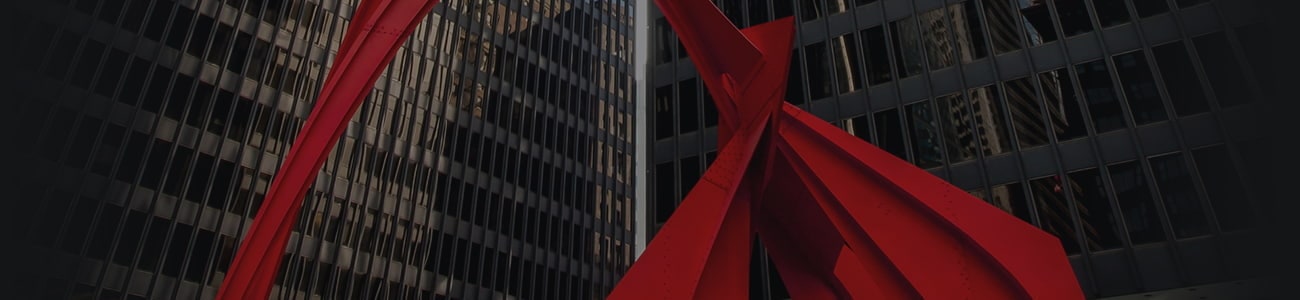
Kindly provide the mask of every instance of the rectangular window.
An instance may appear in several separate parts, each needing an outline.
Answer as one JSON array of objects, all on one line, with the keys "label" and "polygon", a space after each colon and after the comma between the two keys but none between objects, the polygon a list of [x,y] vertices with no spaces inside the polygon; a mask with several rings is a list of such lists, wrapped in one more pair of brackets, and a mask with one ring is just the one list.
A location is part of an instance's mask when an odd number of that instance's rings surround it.
[{"label": "rectangular window", "polygon": [[750,23],[755,25],[765,23],[770,21],[769,12],[770,8],[767,0],[760,0],[758,1],[747,1],[748,5],[749,17]]},{"label": "rectangular window", "polygon": [[787,79],[787,90],[786,101],[796,105],[800,105],[804,103],[804,87],[803,83],[804,75],[801,62],[800,50],[797,48],[792,52],[791,65]]},{"label": "rectangular window", "polygon": [[845,122],[844,129],[853,135],[867,142],[872,142],[871,137],[871,124],[868,115],[862,115],[843,121]]},{"label": "rectangular window", "polygon": [[1142,50],[1115,56],[1114,60],[1129,107],[1136,124],[1141,125],[1168,119],[1164,106],[1150,69]]},{"label": "rectangular window", "polygon": [[1184,238],[1204,235],[1210,232],[1209,225],[1191,175],[1181,153],[1150,158],[1154,178],[1164,204],[1166,213],[1170,217],[1176,238]]},{"label": "rectangular window", "polygon": [[660,64],[670,62],[674,56],[673,50],[676,39],[666,18],[660,18],[656,20],[655,29],[655,36],[656,40],[655,45],[656,64]]},{"label": "rectangular window", "polygon": [[834,92],[834,83],[830,77],[834,76],[829,59],[827,56],[826,42],[819,42],[807,46],[805,49],[806,56],[808,83],[808,89],[811,99],[821,99],[831,96]]},{"label": "rectangular window", "polygon": [[1084,242],[1091,251],[1098,251],[1118,248],[1122,246],[1121,237],[1123,227],[1112,208],[1109,194],[1097,169],[1090,169],[1072,172],[1068,176],[1069,187],[1079,208],[1078,212],[1082,226],[1081,231],[1084,235]]},{"label": "rectangular window", "polygon": [[827,0],[827,15],[831,15],[847,11],[852,5],[849,3],[849,0]]},{"label": "rectangular window", "polygon": [[[824,15],[823,11],[824,11],[822,0],[804,0],[800,2],[799,9],[802,11],[800,20],[805,22],[819,18]],[[777,2],[781,2],[781,0],[777,0]]]},{"label": "rectangular window", "polygon": [[1065,37],[1070,37],[1081,34],[1091,32],[1094,30],[1086,5],[1083,1],[1054,1],[1057,14]]},{"label": "rectangular window", "polygon": [[680,180],[679,186],[681,186],[681,198],[685,198],[700,179],[702,174],[701,167],[701,161],[699,156],[692,156],[681,159],[680,172],[679,178]]},{"label": "rectangular window", "polygon": [[982,144],[982,152],[986,155],[995,155],[1005,153],[1011,150],[1012,137],[1006,124],[1003,111],[1003,102],[1000,98],[999,91],[995,85],[969,89],[971,107],[974,119],[976,138]]},{"label": "rectangular window", "polygon": [[835,68],[836,73],[835,75],[839,93],[845,93],[861,89],[863,81],[858,53],[856,48],[858,44],[855,38],[854,34],[850,33],[837,37],[831,39],[831,46],[832,56],[829,58],[833,61],[831,63]]},{"label": "rectangular window", "polygon": [[699,128],[700,119],[699,112],[699,95],[698,80],[694,79],[689,79],[678,82],[678,106],[679,112],[678,116],[680,133],[696,132]]},{"label": "rectangular window", "polygon": [[1011,183],[993,186],[988,193],[989,201],[995,206],[1010,214],[1011,214],[1024,221],[1030,223],[1034,223],[1028,203],[1028,199],[1020,182]]},{"label": "rectangular window", "polygon": [[655,132],[657,140],[671,137],[676,134],[673,127],[675,122],[674,117],[676,112],[673,108],[674,104],[672,85],[655,88]]},{"label": "rectangular window", "polygon": [[[978,10],[967,9],[968,18],[975,19],[979,16],[983,16],[983,20],[987,25],[987,30],[989,38],[988,42],[995,52],[1000,54],[1020,49],[1025,45],[1022,39],[1022,27],[1033,33],[1031,36],[1038,39],[1036,31],[1021,12],[1019,6],[1009,1],[1003,0],[979,0],[978,5]],[[967,1],[969,6],[977,1]]]},{"label": "rectangular window", "polygon": [[862,30],[859,35],[862,37],[860,49],[865,52],[866,62],[866,70],[869,84],[874,85],[893,81],[888,50],[883,28],[879,26]]},{"label": "rectangular window", "polygon": [[1103,28],[1130,22],[1131,18],[1126,7],[1125,0],[1091,0],[1099,22]]},{"label": "rectangular window", "polygon": [[794,1],[773,1],[773,14],[775,19],[781,19],[779,18],[789,17],[794,15]]},{"label": "rectangular window", "polygon": [[1254,219],[1249,199],[1242,196],[1247,194],[1237,169],[1228,154],[1226,146],[1216,145],[1209,147],[1193,150],[1193,156],[1196,166],[1201,178],[1201,182],[1205,187],[1220,228],[1225,231],[1232,231],[1250,228]]},{"label": "rectangular window", "polygon": [[661,223],[666,222],[677,206],[677,197],[676,190],[677,181],[674,177],[676,174],[675,167],[673,162],[656,164],[655,171],[655,181],[654,185],[655,189],[654,217],[657,223]]},{"label": "rectangular window", "polygon": [[1024,77],[1005,82],[1006,99],[1010,110],[1011,121],[1021,148],[1040,146],[1048,143],[1050,139],[1047,129],[1042,123],[1040,98],[1038,97],[1031,77]]},{"label": "rectangular window", "polygon": [[1185,46],[1181,41],[1153,47],[1153,55],[1170,97],[1175,112],[1179,116],[1185,116],[1209,111],[1208,101],[1203,91],[1202,84],[1193,66]]},{"label": "rectangular window", "polygon": [[707,87],[704,87],[700,79],[696,78],[696,82],[702,87],[702,95],[703,99],[701,105],[703,109],[704,127],[714,127],[718,125],[718,114],[717,105]]},{"label": "rectangular window", "polygon": [[954,52],[956,47],[953,42],[950,35],[954,28],[948,23],[947,16],[949,11],[958,9],[956,5],[951,5],[921,13],[917,16],[917,20],[920,24],[920,28],[921,40],[930,68],[935,70],[944,68],[952,65],[957,62]]},{"label": "rectangular window", "polygon": [[1029,187],[1034,197],[1039,217],[1039,227],[1045,231],[1057,237],[1068,255],[1078,254],[1081,250],[1075,237],[1078,233],[1073,224],[1073,219],[1070,212],[1070,206],[1073,205],[1067,198],[1064,192],[1064,188],[1057,177],[1045,177],[1029,181]]},{"label": "rectangular window", "polygon": [[1079,83],[1089,110],[1096,132],[1100,133],[1123,129],[1126,125],[1123,115],[1124,113],[1111,80],[1108,68],[1104,60],[1096,60],[1094,61],[1075,65]]},{"label": "rectangular window", "polygon": [[891,109],[874,113],[875,127],[875,145],[904,160],[907,160],[906,151],[906,147],[903,135],[902,123],[897,109]]},{"label": "rectangular window", "polygon": [[890,33],[894,48],[894,60],[898,68],[896,75],[897,78],[903,78],[918,74],[923,71],[922,51],[920,43],[921,35],[914,19],[910,17],[904,19],[892,22],[889,25]]},{"label": "rectangular window", "polygon": [[929,168],[943,165],[943,158],[941,152],[941,139],[938,123],[931,105],[928,101],[906,105],[908,129],[913,146],[911,150],[914,163],[921,168]]},{"label": "rectangular window", "polygon": [[[1010,8],[1006,11],[995,11],[985,14],[991,18],[1000,12],[1009,16],[1022,15],[1020,27],[1024,30],[1024,34],[1028,41],[1029,46],[1036,45],[1057,40],[1058,38],[1053,21],[1052,15],[1049,9],[1046,1],[1022,0],[1014,0],[1018,5],[1019,12],[1011,11],[1015,8]],[[1006,5],[998,2],[1007,2],[1000,0],[986,0],[986,8],[991,5],[995,7]],[[1017,50],[1021,48],[1017,47],[1012,50]],[[998,29],[989,29],[995,31]]]},{"label": "rectangular window", "polygon": [[979,146],[976,140],[973,124],[975,118],[969,111],[961,94],[953,94],[936,98],[936,104],[937,117],[943,124],[943,136],[949,160],[954,163],[965,161],[975,158],[975,154]]},{"label": "rectangular window", "polygon": [[1127,229],[1130,238],[1134,244],[1145,244],[1165,241],[1165,232],[1158,211],[1146,182],[1146,178],[1141,166],[1136,160],[1109,166],[1109,174]]},{"label": "rectangular window", "polygon": [[957,55],[962,63],[966,63],[986,57],[988,53],[985,37],[985,28],[980,16],[978,7],[975,1],[966,1],[959,4],[955,4],[948,11],[949,17],[952,23],[955,36],[954,45],[957,50]]}]

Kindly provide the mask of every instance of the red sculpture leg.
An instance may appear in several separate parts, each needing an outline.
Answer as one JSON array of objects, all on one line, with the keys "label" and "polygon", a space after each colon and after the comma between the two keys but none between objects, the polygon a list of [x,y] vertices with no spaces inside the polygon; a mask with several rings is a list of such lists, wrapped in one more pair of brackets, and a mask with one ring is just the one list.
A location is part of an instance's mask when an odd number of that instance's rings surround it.
[{"label": "red sculpture leg", "polygon": [[236,254],[217,295],[217,299],[264,299],[268,297],[279,269],[288,238],[300,212],[303,197],[334,145],[338,142],[348,123],[402,43],[406,41],[416,27],[438,1],[434,0],[362,0],[356,11],[315,106],[289,150]]},{"label": "red sculpture leg", "polygon": [[748,274],[748,254],[751,245],[749,217],[750,211],[748,192],[740,190],[749,166],[749,162],[760,139],[761,131],[751,130],[747,135],[724,146],[717,159],[687,196],[672,218],[660,230],[655,238],[611,294],[609,299],[694,299],[698,298],[729,299],[734,297],[747,298],[748,277],[735,274]]}]

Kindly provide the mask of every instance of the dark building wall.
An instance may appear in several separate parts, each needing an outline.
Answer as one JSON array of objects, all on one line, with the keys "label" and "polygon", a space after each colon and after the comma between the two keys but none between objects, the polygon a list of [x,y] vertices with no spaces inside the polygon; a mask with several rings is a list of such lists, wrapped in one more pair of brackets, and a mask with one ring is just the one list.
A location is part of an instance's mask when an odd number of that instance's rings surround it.
[{"label": "dark building wall", "polygon": [[[443,1],[396,57],[352,122],[307,196],[272,298],[460,298],[591,299],[607,293],[631,262],[634,250],[632,148],[632,4],[618,1],[519,0],[515,1]],[[357,1],[48,0],[4,5],[7,74],[4,110],[5,178],[5,257],[12,260],[2,278],[6,298],[206,298],[214,295],[287,147],[309,113]]]},{"label": "dark building wall", "polygon": [[[1091,297],[1107,297],[1259,277],[1270,262],[1257,257],[1259,229],[1268,224],[1277,181],[1267,178],[1271,140],[1257,116],[1266,116],[1272,83],[1267,56],[1272,34],[1284,29],[1266,23],[1256,1],[1026,0],[871,0],[714,1],[741,28],[789,15],[800,19],[787,100],[842,128],[1061,238],[1085,293]],[[651,234],[661,226],[716,155],[716,112],[693,68],[661,13],[653,10],[648,97],[653,103],[649,217]],[[753,298],[780,299],[787,297],[774,267],[755,245]]]}]

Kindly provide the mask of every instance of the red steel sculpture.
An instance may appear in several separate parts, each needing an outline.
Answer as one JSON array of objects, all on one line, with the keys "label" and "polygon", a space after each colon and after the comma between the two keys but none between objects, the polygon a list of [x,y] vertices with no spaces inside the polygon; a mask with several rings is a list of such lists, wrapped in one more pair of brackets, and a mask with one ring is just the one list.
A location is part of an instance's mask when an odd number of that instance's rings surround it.
[{"label": "red steel sculpture", "polygon": [[[795,22],[790,18],[739,30],[708,0],[655,0],[684,45],[718,107],[720,155],[610,296],[614,299],[748,299],[749,250],[755,233],[763,240],[790,293],[798,298],[955,299],[1083,299],[1058,240],[912,165],[782,101],[789,67]],[[219,290],[217,299],[258,299],[268,297],[304,195],[348,122],[396,51],[438,0],[361,0],[315,107],[292,145]]]},{"label": "red steel sculpture", "polygon": [[792,17],[739,30],[708,0],[655,0],[676,32],[718,107],[720,151],[717,158],[612,293],[610,299],[748,299],[750,248],[756,233],[773,259],[788,291],[797,299],[1078,299],[1084,298],[1058,239],[782,100],[788,75],[795,25]]},{"label": "red steel sculpture", "polygon": [[383,70],[393,59],[401,44],[407,40],[421,20],[429,14],[437,0],[362,0],[355,11],[314,108],[289,150],[236,254],[217,295],[217,299],[267,299],[276,278],[291,230],[296,223],[302,204],[302,198],[319,172],[329,153],[341,137],[349,121],[369,93]]}]

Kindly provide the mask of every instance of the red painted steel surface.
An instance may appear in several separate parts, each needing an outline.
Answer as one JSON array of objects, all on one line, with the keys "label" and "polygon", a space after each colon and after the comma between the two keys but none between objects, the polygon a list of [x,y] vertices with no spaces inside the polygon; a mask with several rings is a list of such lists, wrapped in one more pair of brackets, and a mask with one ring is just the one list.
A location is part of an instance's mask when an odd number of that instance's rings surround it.
[{"label": "red painted steel surface", "polygon": [[434,0],[362,0],[355,12],[315,106],[289,150],[236,254],[217,295],[217,299],[264,299],[268,297],[277,275],[290,233],[297,220],[304,196],[328,155],[340,138],[350,120],[371,90],[375,82],[401,46],[438,1]]},{"label": "red painted steel surface", "polygon": [[610,299],[748,299],[750,246],[755,233],[761,238],[791,294],[798,299],[1078,299],[1084,298],[1058,239],[873,146],[781,100],[786,85],[794,26],[790,17],[738,31],[708,0],[655,0],[673,26],[714,99],[720,115],[720,155],[611,294]]},{"label": "red painted steel surface", "polygon": [[[755,233],[762,239],[791,293],[799,298],[880,298],[1079,299],[1083,298],[1057,239],[1014,218],[915,167],[783,102],[795,23],[788,18],[738,31],[710,2],[702,0],[656,0],[678,33],[719,109],[721,154],[610,296],[616,299],[747,299],[750,247]],[[365,0],[358,6],[316,105],[289,152],[245,238],[218,293],[218,299],[267,298],[277,274],[288,237],[300,210],[303,196],[350,119],[402,42],[438,0]]]}]

